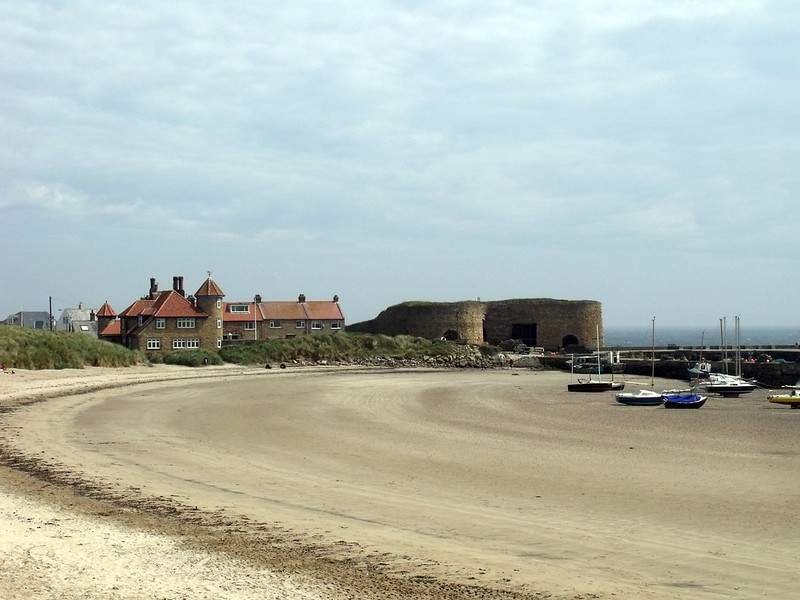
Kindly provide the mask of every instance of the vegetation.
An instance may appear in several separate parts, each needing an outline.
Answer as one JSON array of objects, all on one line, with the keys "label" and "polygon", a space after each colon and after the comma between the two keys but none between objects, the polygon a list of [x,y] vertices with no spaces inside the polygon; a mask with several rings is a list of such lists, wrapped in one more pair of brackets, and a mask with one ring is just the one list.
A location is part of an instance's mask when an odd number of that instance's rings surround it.
[{"label": "vegetation", "polygon": [[175,352],[165,354],[161,357],[161,362],[168,364],[195,367],[210,365],[219,365],[223,364],[223,360],[217,352],[197,349],[199,350],[182,350]]},{"label": "vegetation", "polygon": [[10,326],[0,326],[0,362],[7,367],[25,369],[49,369],[82,368],[86,366],[97,366],[110,367],[129,366],[144,362],[142,354],[112,343],[96,339],[80,333],[42,331]]},{"label": "vegetation", "polygon": [[382,356],[398,359],[414,360],[427,356],[432,357],[452,355],[463,351],[463,346],[443,341],[434,341],[412,336],[395,336],[349,333],[342,332],[337,334],[330,334],[314,336],[301,336],[289,339],[279,339],[256,342],[247,342],[223,347],[219,354],[227,362],[242,364],[263,364],[267,362],[289,362],[295,360],[346,362]]}]

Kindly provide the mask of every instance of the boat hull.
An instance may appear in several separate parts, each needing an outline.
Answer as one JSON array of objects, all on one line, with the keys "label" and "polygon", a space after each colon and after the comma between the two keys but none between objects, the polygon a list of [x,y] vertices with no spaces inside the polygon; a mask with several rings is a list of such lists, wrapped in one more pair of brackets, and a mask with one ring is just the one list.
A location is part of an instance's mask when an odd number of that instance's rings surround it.
[{"label": "boat hull", "polygon": [[725,385],[713,384],[705,387],[706,391],[710,393],[715,393],[725,397],[737,397],[742,394],[747,394],[753,392],[756,388],[756,386],[731,386]]},{"label": "boat hull", "polygon": [[615,382],[584,382],[580,383],[576,383],[568,384],[568,392],[595,392],[620,391],[624,389],[624,384]]},{"label": "boat hull", "polygon": [[782,395],[776,395],[774,396],[769,396],[767,400],[771,403],[790,406],[793,409],[800,409],[800,396]]},{"label": "boat hull", "polygon": [[643,397],[632,395],[622,394],[618,394],[615,399],[618,403],[630,406],[657,406],[663,404],[664,400],[661,396],[647,397]]},{"label": "boat hull", "polygon": [[696,394],[663,394],[664,406],[665,408],[674,409],[694,409],[702,407],[707,402],[707,397]]}]

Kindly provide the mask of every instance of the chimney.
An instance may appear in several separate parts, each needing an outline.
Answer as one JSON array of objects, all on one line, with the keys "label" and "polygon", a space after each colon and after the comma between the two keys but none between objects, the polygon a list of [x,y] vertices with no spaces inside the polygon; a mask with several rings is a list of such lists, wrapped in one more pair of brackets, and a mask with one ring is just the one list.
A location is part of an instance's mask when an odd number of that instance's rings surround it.
[{"label": "chimney", "polygon": [[261,303],[262,301],[262,297],[260,294],[256,294],[254,298],[255,303]]},{"label": "chimney", "polygon": [[177,276],[173,276],[173,280],[172,289],[177,292],[179,289],[179,281],[178,283],[179,278]]},{"label": "chimney", "polygon": [[334,303],[338,303],[339,301],[339,297],[338,295],[334,295],[333,297],[333,301]]},{"label": "chimney", "polygon": [[193,307],[196,307],[196,299],[193,295],[189,295],[187,299],[190,302]]},{"label": "chimney", "polygon": [[90,321],[95,321],[96,317],[95,311],[92,309],[90,312]]},{"label": "chimney", "polygon": [[306,301],[306,297],[305,295],[301,293],[298,297],[298,303],[305,303]]},{"label": "chimney", "polygon": [[177,291],[183,296],[185,296],[184,283],[184,277],[179,275],[178,280],[178,289]]},{"label": "chimney", "polygon": [[151,300],[154,299],[158,289],[158,286],[155,278],[151,276],[150,280],[150,284],[149,297]]},{"label": "chimney", "polygon": [[83,309],[83,305],[81,301],[80,303],[79,301],[77,309],[81,310]]}]

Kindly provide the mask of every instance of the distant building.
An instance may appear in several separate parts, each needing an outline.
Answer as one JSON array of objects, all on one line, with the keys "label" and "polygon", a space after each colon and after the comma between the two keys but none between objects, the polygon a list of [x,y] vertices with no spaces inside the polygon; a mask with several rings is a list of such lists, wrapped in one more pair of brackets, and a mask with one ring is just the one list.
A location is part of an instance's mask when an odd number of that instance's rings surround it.
[{"label": "distant building", "polygon": [[334,296],[332,300],[324,301],[308,301],[304,294],[299,294],[297,301],[263,301],[259,295],[252,301],[224,303],[223,321],[224,337],[229,340],[261,340],[281,338],[286,339],[304,335],[317,335],[325,333],[337,333],[345,328],[345,318],[340,306],[338,296]]},{"label": "distant building", "polygon": [[81,303],[79,302],[78,306],[73,308],[64,308],[56,322],[55,328],[59,331],[74,331],[77,329],[73,326],[73,322],[80,321],[85,323],[86,322],[93,321],[93,309],[86,307]]},{"label": "distant building", "polygon": [[43,330],[50,329],[50,316],[48,311],[21,311],[10,315],[1,323],[8,325],[24,327],[32,329]]}]

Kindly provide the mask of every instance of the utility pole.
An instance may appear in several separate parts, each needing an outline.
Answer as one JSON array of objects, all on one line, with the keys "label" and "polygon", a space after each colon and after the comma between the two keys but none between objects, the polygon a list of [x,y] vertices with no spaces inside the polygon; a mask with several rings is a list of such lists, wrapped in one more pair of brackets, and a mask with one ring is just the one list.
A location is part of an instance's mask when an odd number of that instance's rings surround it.
[{"label": "utility pole", "polygon": [[53,330],[53,323],[52,302],[52,296],[49,296],[49,328],[52,333]]}]

